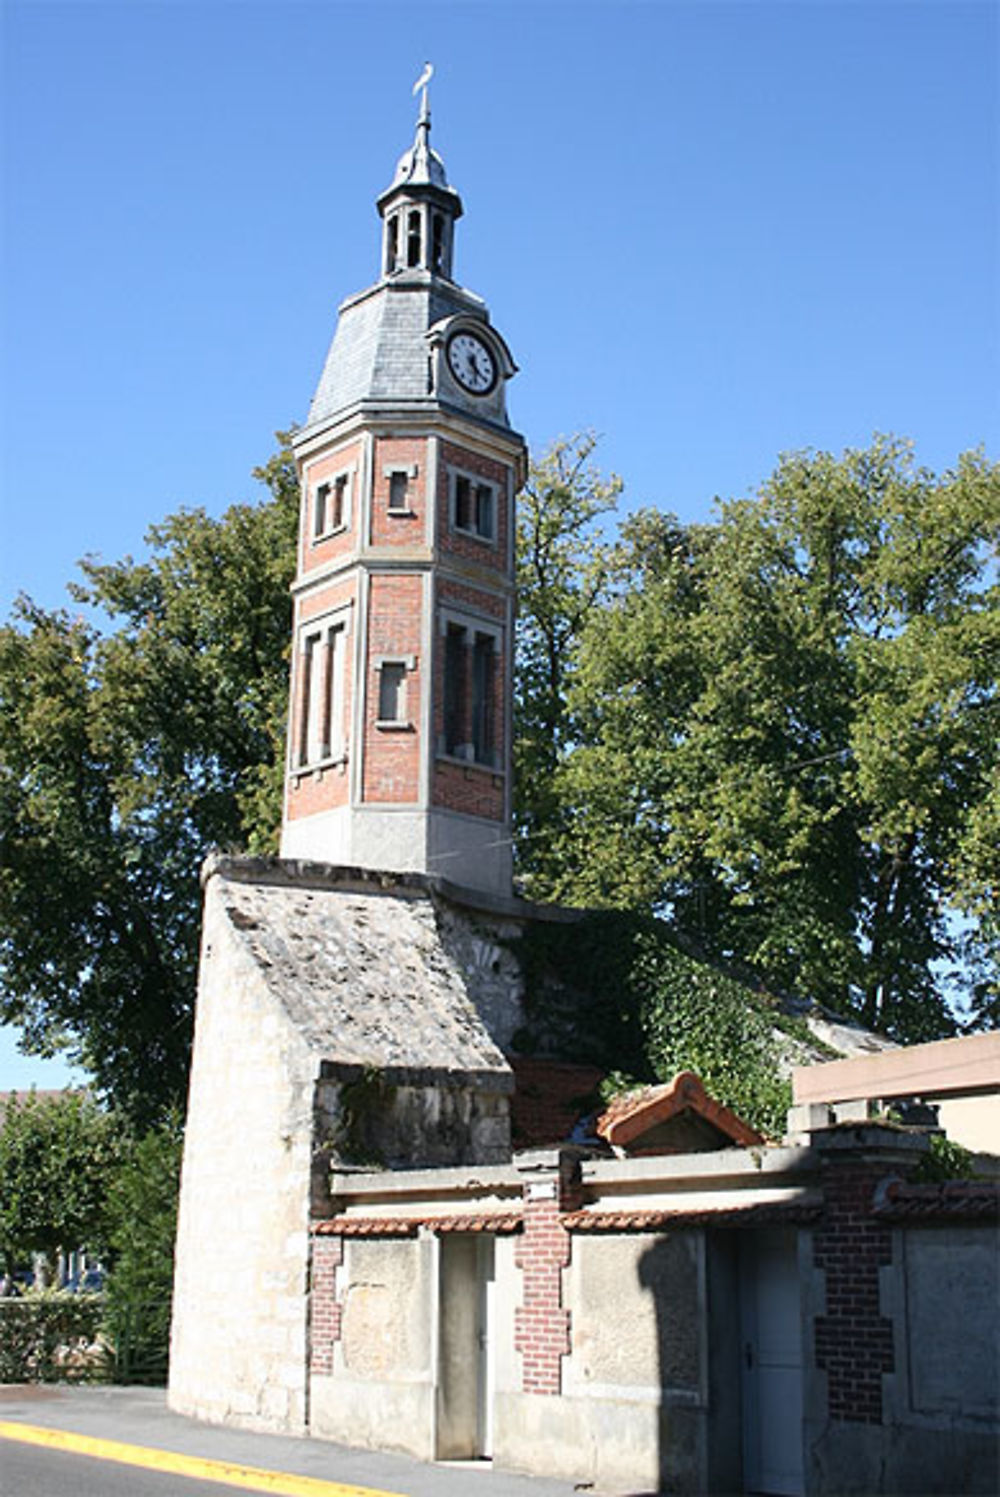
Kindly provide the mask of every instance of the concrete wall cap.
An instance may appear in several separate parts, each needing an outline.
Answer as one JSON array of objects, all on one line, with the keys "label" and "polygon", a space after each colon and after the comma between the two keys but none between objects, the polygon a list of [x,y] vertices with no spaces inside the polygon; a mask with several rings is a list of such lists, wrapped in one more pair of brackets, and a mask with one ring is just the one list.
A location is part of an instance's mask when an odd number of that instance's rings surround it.
[{"label": "concrete wall cap", "polygon": [[871,1161],[896,1158],[900,1155],[916,1156],[926,1153],[930,1147],[930,1134],[928,1130],[910,1128],[894,1123],[856,1123],[846,1122],[827,1128],[815,1130],[810,1135],[811,1146],[822,1158],[838,1155],[856,1154],[860,1160]]},{"label": "concrete wall cap", "polygon": [[465,1165],[457,1166],[376,1171],[356,1171],[339,1168],[330,1174],[331,1195],[341,1200],[366,1200],[381,1196],[419,1195],[423,1198],[482,1192],[517,1192],[521,1188],[517,1170],[509,1165]]},{"label": "concrete wall cap", "polygon": [[797,1177],[816,1170],[819,1160],[810,1148],[799,1146],[762,1147],[738,1148],[678,1155],[642,1156],[626,1159],[593,1158],[582,1163],[582,1181],[596,1185],[660,1182],[672,1185],[682,1184],[687,1188],[705,1180],[715,1186],[729,1180],[747,1185],[766,1177],[773,1184],[775,1176],[791,1175]]}]

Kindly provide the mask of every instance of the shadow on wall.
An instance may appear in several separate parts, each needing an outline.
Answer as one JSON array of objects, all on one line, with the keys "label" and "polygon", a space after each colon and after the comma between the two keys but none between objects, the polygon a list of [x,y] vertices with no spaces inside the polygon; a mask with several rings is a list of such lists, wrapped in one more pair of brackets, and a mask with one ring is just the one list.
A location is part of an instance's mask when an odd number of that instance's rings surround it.
[{"label": "shadow on wall", "polygon": [[743,1482],[740,1361],[739,1234],[691,1229],[660,1235],[639,1260],[639,1279],[653,1299],[660,1398],[658,1426],[658,1490],[662,1492],[742,1492]]}]

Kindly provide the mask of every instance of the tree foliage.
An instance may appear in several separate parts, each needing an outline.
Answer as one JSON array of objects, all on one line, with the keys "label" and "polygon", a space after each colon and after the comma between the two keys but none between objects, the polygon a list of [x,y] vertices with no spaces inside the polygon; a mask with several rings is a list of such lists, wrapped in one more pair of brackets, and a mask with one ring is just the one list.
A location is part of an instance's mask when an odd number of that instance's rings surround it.
[{"label": "tree foliage", "polygon": [[790,1086],[782,1077],[791,1059],[805,1060],[819,1048],[802,1025],[787,1017],[779,1002],[740,983],[726,972],[694,960],[677,948],[665,923],[641,911],[597,910],[572,923],[539,922],[528,927],[517,947],[526,982],[526,1025],[515,1038],[519,1048],[568,1054],[601,1068],[622,1086],[666,1081],[687,1068],[700,1075],[711,1095],[768,1136],[781,1137],[791,1099]]},{"label": "tree foliage", "polygon": [[605,479],[590,460],[598,439],[590,432],[557,441],[541,458],[531,463],[527,483],[518,498],[517,541],[518,625],[516,643],[514,768],[518,849],[527,848],[528,867],[542,867],[563,808],[556,790],[556,771],[574,740],[573,715],[567,704],[578,658],[578,643],[592,613],[607,601],[610,546],[599,525],[614,509],[623,484],[615,475]]},{"label": "tree foliage", "polygon": [[99,1254],[108,1244],[111,1225],[108,1208],[110,1186],[123,1154],[124,1140],[120,1119],[102,1110],[84,1092],[68,1091],[57,1096],[15,1095],[8,1102],[0,1128],[0,1255],[7,1269],[27,1267],[36,1253],[52,1261],[59,1252],[84,1248]]},{"label": "tree foliage", "polygon": [[[976,1023],[1000,1021],[1000,766],[998,762],[998,469],[973,453],[939,478],[916,467],[904,444],[879,439],[866,451],[788,456],[756,497],[723,503],[712,523],[684,526],[665,513],[641,510],[610,530],[621,484],[593,467],[593,436],[564,440],[535,465],[519,504],[515,775],[518,882],[532,896],[664,914],[687,951],[752,975],[755,985],[796,990],[912,1041],[948,1031],[949,999],[963,981]],[[263,504],[234,506],[219,520],[183,509],[151,531],[148,561],[85,562],[75,612],[42,610],[24,598],[0,640],[0,1013],[41,1054],[66,1046],[141,1131],[183,1101],[190,1047],[200,901],[197,870],[211,845],[273,851],[280,808],[298,486],[286,447],[257,473],[269,492]]]},{"label": "tree foliage", "polygon": [[173,1287],[173,1273],[183,1131],[177,1115],[172,1115],[156,1128],[130,1144],[112,1182],[108,1197],[109,1242],[111,1269],[105,1288],[104,1328],[113,1354],[113,1381],[164,1381],[167,1368]]},{"label": "tree foliage", "polygon": [[869,449],[834,456],[810,452],[786,457],[756,497],[723,503],[711,524],[681,526],[670,516],[645,510],[626,519],[609,563],[609,601],[591,612],[572,645],[563,733],[549,791],[559,807],[544,851],[527,845],[521,853],[526,886],[536,896],[663,911],[688,949],[748,970],[777,989],[795,989],[909,1041],[929,1038],[951,1029],[948,976],[964,939],[973,1014],[988,1021],[996,951],[1000,617],[996,568],[1000,510],[1000,470],[973,453],[940,478],[916,467],[906,444],[878,438]]},{"label": "tree foliage", "polygon": [[0,636],[0,1016],[21,1026],[29,1046],[45,1054],[66,1043],[107,1094],[141,1124],[155,1119],[184,1097],[191,1032],[199,908],[198,869],[210,845],[265,846],[280,822],[276,765],[281,763],[298,489],[290,456],[285,449],[256,474],[270,489],[266,503],[234,506],[216,521],[201,510],[182,510],[149,532],[150,560],[82,564],[84,581],[70,590],[89,614],[42,610],[24,598]]}]

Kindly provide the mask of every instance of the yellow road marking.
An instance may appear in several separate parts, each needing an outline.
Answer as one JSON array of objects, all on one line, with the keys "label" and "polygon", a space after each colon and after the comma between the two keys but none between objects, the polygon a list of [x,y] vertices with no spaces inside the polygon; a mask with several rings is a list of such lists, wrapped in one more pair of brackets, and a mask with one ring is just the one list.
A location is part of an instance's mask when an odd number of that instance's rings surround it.
[{"label": "yellow road marking", "polygon": [[215,1460],[130,1444],[17,1422],[0,1421],[0,1439],[7,1439],[185,1477],[210,1481],[247,1490],[274,1494],[278,1497],[403,1497],[397,1493]]}]

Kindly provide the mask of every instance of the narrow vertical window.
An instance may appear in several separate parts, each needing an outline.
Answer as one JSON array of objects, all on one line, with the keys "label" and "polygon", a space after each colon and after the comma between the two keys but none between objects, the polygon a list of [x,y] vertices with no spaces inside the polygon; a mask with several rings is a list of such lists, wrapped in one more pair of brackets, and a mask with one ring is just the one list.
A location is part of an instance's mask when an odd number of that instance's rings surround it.
[{"label": "narrow vertical window", "polygon": [[399,249],[399,216],[395,214],[389,218],[387,225],[386,256],[385,273],[390,274],[397,268]]},{"label": "narrow vertical window", "polygon": [[318,634],[306,637],[303,643],[299,705],[298,750],[297,759],[300,766],[310,763],[310,746],[311,728],[314,706],[313,702],[314,688],[314,654],[319,638]]},{"label": "narrow vertical window", "polygon": [[325,533],[328,527],[327,522],[327,515],[329,507],[330,493],[330,486],[327,482],[318,486],[315,492],[314,509],[314,537],[319,537]]},{"label": "narrow vertical window", "polygon": [[421,215],[419,210],[410,210],[408,217],[407,250],[407,265],[411,268],[419,267],[421,259]]},{"label": "narrow vertical window", "polygon": [[490,484],[476,484],[475,511],[475,523],[474,527],[476,534],[485,539],[492,539],[494,534],[493,507],[493,490]]},{"label": "narrow vertical window", "polygon": [[390,474],[389,485],[389,511],[404,512],[409,509],[409,474],[404,471],[394,471]]},{"label": "narrow vertical window", "polygon": [[384,662],[380,667],[378,717],[379,723],[399,723],[404,722],[406,666],[401,662]]},{"label": "narrow vertical window", "polygon": [[333,530],[343,527],[346,522],[346,502],[348,479],[346,473],[337,476],[333,483],[329,519],[329,528]]},{"label": "narrow vertical window", "polygon": [[343,754],[344,674],[344,624],[340,623],[304,636],[302,644],[296,763],[299,768],[318,764]]},{"label": "narrow vertical window", "polygon": [[473,528],[472,522],[473,516],[472,486],[470,480],[465,476],[460,474],[455,476],[454,495],[454,524],[457,529],[469,531]]},{"label": "narrow vertical window", "polygon": [[466,741],[465,724],[466,712],[465,665],[465,629],[449,623],[445,637],[444,690],[444,746],[446,754],[458,756]]},{"label": "narrow vertical window", "polygon": [[443,269],[444,245],[444,221],[442,215],[434,212],[432,219],[432,248],[431,267],[435,273],[441,273]]},{"label": "narrow vertical window", "polygon": [[488,634],[476,633],[473,651],[473,703],[472,726],[473,756],[477,763],[493,765],[495,756],[495,657],[493,637]]}]

